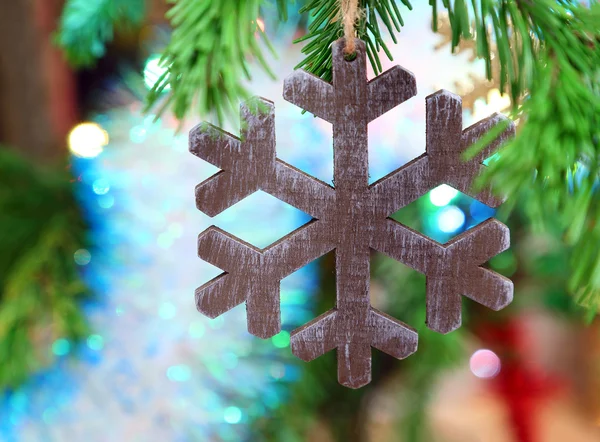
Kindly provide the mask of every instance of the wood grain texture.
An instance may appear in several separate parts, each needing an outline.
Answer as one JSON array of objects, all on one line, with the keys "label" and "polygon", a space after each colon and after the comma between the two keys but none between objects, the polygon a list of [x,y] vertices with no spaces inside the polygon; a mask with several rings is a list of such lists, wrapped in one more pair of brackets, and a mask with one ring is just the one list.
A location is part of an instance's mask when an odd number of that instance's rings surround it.
[{"label": "wood grain texture", "polygon": [[337,349],[339,382],[355,389],[367,384],[371,377],[371,346],[398,358],[405,358],[417,350],[417,332],[409,326],[371,307],[369,297],[370,255],[373,248],[427,275],[427,326],[445,334],[461,325],[461,296],[466,296],[492,309],[501,309],[512,300],[512,281],[479,266],[509,246],[509,229],[497,220],[489,220],[443,245],[389,218],[392,214],[440,184],[446,183],[491,205],[501,203],[487,190],[478,194],[471,193],[472,182],[482,167],[481,161],[514,133],[514,125],[510,125],[482,154],[467,163],[461,160],[462,151],[505,118],[496,114],[463,131],[460,98],[444,90],[427,97],[427,140],[426,153],[373,184],[368,184],[368,123],[416,94],[416,83],[414,75],[398,66],[367,82],[365,45],[356,39],[356,59],[347,62],[343,56],[343,38],[333,45],[333,85],[303,71],[296,71],[284,81],[284,98],[333,124],[334,166],[334,188],[277,159],[275,149],[274,110],[272,103],[263,99],[242,106],[243,131],[240,139],[206,123],[198,126],[190,132],[190,151],[223,170],[196,187],[197,207],[212,217],[257,190],[262,190],[310,214],[314,220],[264,249],[259,249],[213,226],[200,234],[198,241],[199,257],[226,271],[196,290],[196,305],[202,313],[213,318],[246,301],[249,332],[264,338],[280,332],[279,280],[335,248],[336,258],[336,307],[291,333],[292,352],[304,360],[311,360],[333,349]]},{"label": "wood grain texture", "polygon": [[197,207],[206,214],[214,216],[260,189],[312,215],[315,219],[265,249],[259,249],[213,226],[201,233],[198,239],[198,253],[200,258],[226,271],[196,290],[196,304],[199,312],[213,318],[246,301],[249,332],[261,338],[267,338],[281,332],[279,281],[300,268],[330,251],[335,247],[328,237],[321,234],[316,218],[321,217],[335,199],[335,193],[333,188],[276,158],[275,149],[274,110],[273,104],[265,99],[244,104],[241,108],[241,117],[244,122],[241,139],[204,122],[190,131],[190,151],[195,155],[223,169],[196,187]]}]

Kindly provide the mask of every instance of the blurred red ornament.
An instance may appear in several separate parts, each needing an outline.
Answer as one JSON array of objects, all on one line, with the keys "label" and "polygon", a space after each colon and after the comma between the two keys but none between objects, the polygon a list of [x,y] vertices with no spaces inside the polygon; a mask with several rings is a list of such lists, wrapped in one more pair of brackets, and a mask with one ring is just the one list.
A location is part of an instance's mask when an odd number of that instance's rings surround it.
[{"label": "blurred red ornament", "polygon": [[526,331],[523,322],[518,319],[512,319],[505,322],[491,324],[487,323],[479,333],[483,340],[500,358],[502,367],[498,374],[491,382],[492,387],[502,399],[506,405],[511,425],[514,432],[515,440],[519,442],[541,442],[537,436],[535,426],[538,406],[545,400],[555,395],[563,388],[564,380],[545,372],[542,368],[532,361],[530,349],[532,344],[531,337]]}]

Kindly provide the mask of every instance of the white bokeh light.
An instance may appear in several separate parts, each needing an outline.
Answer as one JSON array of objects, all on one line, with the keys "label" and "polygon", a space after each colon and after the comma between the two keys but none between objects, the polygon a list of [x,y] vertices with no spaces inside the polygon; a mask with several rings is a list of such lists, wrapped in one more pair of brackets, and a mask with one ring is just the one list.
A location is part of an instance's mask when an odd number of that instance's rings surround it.
[{"label": "white bokeh light", "polygon": [[84,158],[93,158],[97,156],[102,152],[104,147],[108,144],[109,140],[108,134],[102,127],[95,123],[87,122],[75,126],[68,135],[68,145],[71,152],[75,155]]},{"label": "white bokeh light", "polygon": [[[163,74],[167,72],[168,68],[161,66],[160,59],[161,57],[158,55],[151,55],[146,62],[143,73],[144,77],[144,81],[148,89],[152,89],[159,80]],[[170,90],[170,85],[166,84],[163,90],[163,92]]]},{"label": "white bokeh light", "polygon": [[429,197],[432,204],[436,206],[441,207],[448,205],[458,194],[458,191],[450,186],[445,184],[443,184],[431,190]]},{"label": "white bokeh light", "polygon": [[439,230],[445,233],[452,233],[456,231],[462,227],[465,221],[465,215],[463,211],[459,208],[455,206],[447,206],[442,209],[438,212],[437,221],[437,225]]}]

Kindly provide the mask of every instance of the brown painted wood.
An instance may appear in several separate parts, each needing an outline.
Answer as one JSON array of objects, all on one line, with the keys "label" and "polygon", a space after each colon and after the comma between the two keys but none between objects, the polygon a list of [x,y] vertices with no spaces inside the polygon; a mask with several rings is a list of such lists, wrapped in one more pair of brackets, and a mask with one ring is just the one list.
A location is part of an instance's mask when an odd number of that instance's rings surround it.
[{"label": "brown painted wood", "polygon": [[265,249],[259,249],[213,226],[200,234],[198,241],[199,257],[226,271],[196,290],[196,303],[200,312],[215,317],[246,301],[249,332],[266,339],[280,331],[279,280],[335,248],[337,292],[336,307],[291,333],[292,352],[304,360],[310,360],[337,348],[339,382],[355,389],[367,384],[371,377],[371,346],[401,359],[417,350],[417,332],[409,326],[371,307],[369,298],[370,262],[371,249],[378,250],[427,275],[427,325],[434,330],[446,333],[461,325],[461,294],[493,309],[501,309],[512,300],[512,281],[479,266],[509,246],[509,229],[497,220],[489,220],[443,245],[388,218],[391,214],[418,198],[437,185],[446,183],[489,204],[500,204],[488,191],[473,195],[471,187],[484,159],[514,132],[513,124],[472,161],[462,162],[460,155],[471,144],[505,118],[497,114],[463,131],[460,98],[444,90],[427,97],[427,153],[373,184],[368,185],[368,123],[416,94],[416,82],[413,74],[397,66],[371,81],[367,81],[365,44],[356,40],[357,58],[347,62],[343,56],[343,39],[333,45],[333,85],[303,71],[296,71],[284,81],[284,98],[333,124],[334,164],[334,188],[277,159],[275,149],[274,110],[272,103],[264,99],[242,105],[242,129],[241,140],[208,124],[200,124],[190,132],[190,151],[223,170],[196,187],[197,207],[205,213],[214,216],[257,190],[263,190],[313,216],[313,220]]}]

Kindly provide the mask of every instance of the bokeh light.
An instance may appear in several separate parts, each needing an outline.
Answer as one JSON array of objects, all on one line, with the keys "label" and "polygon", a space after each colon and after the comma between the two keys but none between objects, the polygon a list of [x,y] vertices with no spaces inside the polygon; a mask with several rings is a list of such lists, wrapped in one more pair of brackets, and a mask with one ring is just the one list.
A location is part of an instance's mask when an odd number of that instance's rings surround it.
[{"label": "bokeh light", "polygon": [[114,204],[114,197],[111,195],[103,195],[98,198],[97,202],[100,207],[104,209],[108,209],[112,207]]},{"label": "bokeh light", "polygon": [[52,345],[52,351],[55,355],[59,356],[63,356],[69,353],[70,351],[71,346],[68,340],[64,339],[57,339]]},{"label": "bokeh light", "polygon": [[474,121],[478,121],[487,117],[496,112],[503,112],[510,107],[511,103],[510,95],[505,93],[503,96],[499,89],[496,88],[489,91],[488,94],[487,99],[479,99],[475,101],[474,106],[473,114],[472,116]]},{"label": "bokeh light", "polygon": [[171,381],[178,382],[184,382],[188,381],[191,377],[191,370],[189,366],[185,365],[176,365],[168,368],[167,371],[167,376]]},{"label": "bokeh light", "polygon": [[171,319],[176,316],[177,310],[176,306],[169,302],[165,302],[160,306],[159,311],[159,316],[163,319]]},{"label": "bokeh light", "polygon": [[74,127],[68,135],[68,145],[71,152],[78,157],[87,158],[93,158],[97,156],[102,152],[104,147],[109,143],[109,137],[107,132],[98,124],[90,122],[85,122]]},{"label": "bokeh light", "polygon": [[[143,74],[145,83],[148,89],[152,89],[159,80],[163,74],[165,74],[169,69],[160,65],[160,55],[152,55],[146,61]],[[166,84],[163,90],[165,92],[170,90],[170,85]]]},{"label": "bokeh light", "polygon": [[198,339],[205,335],[205,328],[204,324],[198,321],[195,321],[190,324],[188,329],[189,335],[193,338]]},{"label": "bokeh light", "polygon": [[74,261],[79,265],[84,266],[90,263],[91,259],[91,255],[89,251],[85,249],[78,249],[74,254]]},{"label": "bokeh light", "polygon": [[290,345],[290,336],[289,332],[285,331],[281,331],[280,333],[276,335],[271,338],[273,345],[278,348],[284,348]]},{"label": "bokeh light", "polygon": [[143,125],[136,125],[130,129],[130,138],[132,142],[139,144],[145,141],[147,133],[147,128]]},{"label": "bokeh light", "polygon": [[437,225],[439,230],[445,233],[452,233],[457,231],[464,225],[465,221],[465,215],[463,211],[456,206],[447,206],[442,209],[438,212],[437,219]]},{"label": "bokeh light", "polygon": [[104,345],[104,340],[102,336],[95,334],[89,336],[87,340],[87,344],[90,349],[98,351],[103,349]]},{"label": "bokeh light", "polygon": [[92,187],[93,191],[98,195],[104,195],[109,192],[110,188],[110,184],[107,180],[103,178],[98,178],[100,179],[97,179],[93,182]]},{"label": "bokeh light", "polygon": [[493,351],[486,349],[480,349],[473,353],[470,359],[470,370],[476,377],[484,379],[489,379],[497,376],[501,369],[501,363],[500,359]]},{"label": "bokeh light", "polygon": [[445,184],[443,184],[430,191],[429,196],[430,200],[433,205],[440,207],[446,206],[458,195],[458,191],[450,186]]},{"label": "bokeh light", "polygon": [[225,422],[232,424],[236,424],[240,422],[242,417],[242,414],[241,410],[237,407],[229,407],[225,409],[224,414],[224,418]]}]

